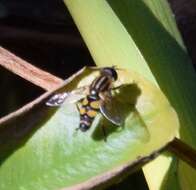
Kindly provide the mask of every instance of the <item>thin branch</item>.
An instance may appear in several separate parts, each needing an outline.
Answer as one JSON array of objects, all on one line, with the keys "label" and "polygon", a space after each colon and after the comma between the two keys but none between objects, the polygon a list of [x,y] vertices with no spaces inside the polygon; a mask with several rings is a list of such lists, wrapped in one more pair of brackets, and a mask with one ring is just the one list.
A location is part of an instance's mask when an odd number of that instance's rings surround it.
[{"label": "thin branch", "polygon": [[28,81],[42,88],[47,91],[53,90],[63,83],[63,80],[55,76],[36,67],[25,61],[1,47],[0,48],[0,65],[7,69],[15,74],[16,74]]},{"label": "thin branch", "polygon": [[175,138],[172,142],[168,144],[167,149],[168,150],[175,154],[178,157],[189,164],[191,166],[196,169],[196,150],[191,147],[179,139]]},{"label": "thin branch", "polygon": [[84,67],[74,74],[67,79],[63,81],[63,83],[58,86],[54,89],[49,91],[50,92],[46,92],[39,97],[32,101],[15,111],[10,113],[7,115],[1,118],[0,119],[0,126],[5,124],[5,123],[18,117],[20,117],[20,115],[30,111],[33,108],[38,105],[42,102],[46,102],[44,101],[50,97],[54,92],[60,89],[71,82],[72,81],[83,72],[84,72],[85,68],[86,67]]}]

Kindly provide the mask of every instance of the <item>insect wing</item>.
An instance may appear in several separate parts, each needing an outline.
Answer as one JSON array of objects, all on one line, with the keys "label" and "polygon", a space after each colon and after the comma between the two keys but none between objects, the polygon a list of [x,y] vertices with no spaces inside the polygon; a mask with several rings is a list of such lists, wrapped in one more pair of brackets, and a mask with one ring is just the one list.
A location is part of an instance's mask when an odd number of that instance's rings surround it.
[{"label": "insect wing", "polygon": [[56,94],[49,99],[46,103],[47,106],[59,106],[63,104],[64,102],[67,103],[74,103],[81,100],[82,99],[86,96],[87,91],[86,87],[82,87],[70,92],[68,92]]},{"label": "insect wing", "polygon": [[47,106],[60,106],[65,100],[67,96],[68,98],[68,93],[59,93],[61,94],[56,94],[49,99],[46,103]]},{"label": "insect wing", "polygon": [[122,125],[124,120],[118,108],[119,107],[119,103],[115,100],[116,99],[112,97],[110,98],[106,98],[106,100],[102,100],[100,108],[101,113],[105,116],[105,118],[112,122],[114,124],[119,126]]}]

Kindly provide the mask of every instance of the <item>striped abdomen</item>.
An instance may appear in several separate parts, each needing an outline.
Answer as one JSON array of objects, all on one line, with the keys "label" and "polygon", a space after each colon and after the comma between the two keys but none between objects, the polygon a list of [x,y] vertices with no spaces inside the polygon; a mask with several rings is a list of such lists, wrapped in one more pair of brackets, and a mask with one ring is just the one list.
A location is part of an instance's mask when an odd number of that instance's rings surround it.
[{"label": "striped abdomen", "polygon": [[100,100],[99,93],[102,92],[106,91],[110,88],[111,84],[111,78],[107,76],[103,75],[101,76],[96,78],[92,83],[90,87],[89,95],[87,95],[87,97],[82,100],[81,104],[82,104],[80,108],[79,107],[80,117],[80,124],[79,128],[81,131],[85,131],[89,129],[94,119],[98,113],[100,109]]},{"label": "striped abdomen", "polygon": [[89,129],[94,119],[98,113],[99,111],[100,99],[97,97],[92,96],[88,95],[87,97],[83,99],[81,107],[79,108],[80,116],[80,123],[79,128],[81,131],[85,131]]}]

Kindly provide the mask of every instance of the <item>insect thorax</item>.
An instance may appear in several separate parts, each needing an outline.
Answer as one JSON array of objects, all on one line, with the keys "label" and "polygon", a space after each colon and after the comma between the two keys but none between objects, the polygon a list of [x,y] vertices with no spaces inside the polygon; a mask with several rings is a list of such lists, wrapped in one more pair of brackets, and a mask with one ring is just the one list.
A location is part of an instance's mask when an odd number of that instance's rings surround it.
[{"label": "insect thorax", "polygon": [[107,91],[110,87],[112,83],[112,81],[111,77],[103,75],[98,77],[92,82],[92,83],[90,87],[90,95],[96,95],[100,93],[100,92]]}]

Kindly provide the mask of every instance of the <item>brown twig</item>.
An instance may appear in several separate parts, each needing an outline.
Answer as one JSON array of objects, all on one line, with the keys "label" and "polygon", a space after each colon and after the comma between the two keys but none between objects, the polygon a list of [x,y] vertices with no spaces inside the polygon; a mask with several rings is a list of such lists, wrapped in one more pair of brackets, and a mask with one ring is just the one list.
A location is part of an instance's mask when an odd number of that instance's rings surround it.
[{"label": "brown twig", "polygon": [[196,169],[196,150],[191,147],[188,145],[184,143],[184,142],[177,138],[176,137],[173,141],[168,144],[167,149],[168,150],[175,154],[177,156],[181,159],[186,162],[191,166]]},{"label": "brown twig", "polygon": [[1,47],[0,48],[0,65],[12,72],[27,80],[36,85],[48,91],[52,90],[56,88],[61,84],[63,83],[63,80],[55,76],[36,67],[25,61]]}]

